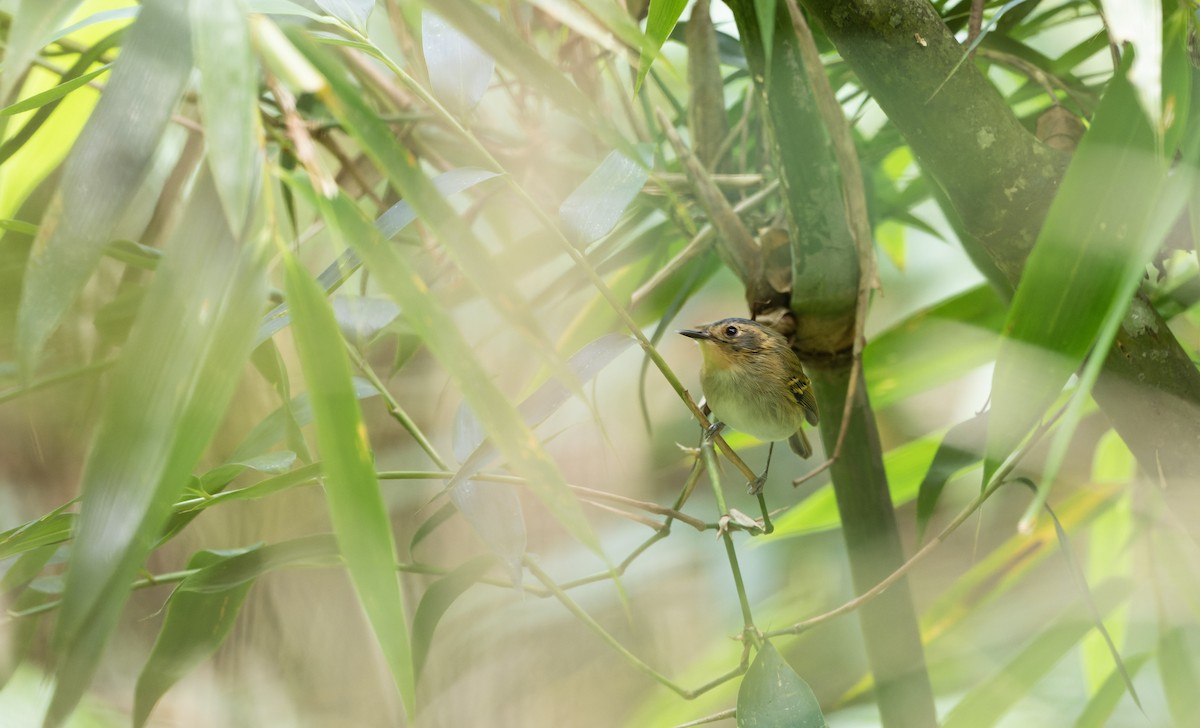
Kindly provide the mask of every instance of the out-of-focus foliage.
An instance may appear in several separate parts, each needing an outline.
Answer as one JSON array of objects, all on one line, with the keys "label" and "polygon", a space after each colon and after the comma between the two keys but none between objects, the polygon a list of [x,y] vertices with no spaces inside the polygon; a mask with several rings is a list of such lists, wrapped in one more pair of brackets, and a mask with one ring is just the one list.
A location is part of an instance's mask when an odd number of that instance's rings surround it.
[{"label": "out-of-focus foliage", "polygon": [[[1197,445],[1184,434],[1150,454],[1097,382],[1116,356],[1131,375],[1116,385],[1127,402],[1163,402],[1163,427],[1200,396],[1167,351],[1200,358],[1197,174],[1200,128],[1196,7],[1186,3],[1056,0],[934,2],[936,29],[952,39],[947,76],[910,82],[953,96],[955,74],[973,74],[1025,135],[1045,146],[1056,193],[1044,212],[1006,209],[1025,241],[1019,283],[976,224],[990,215],[967,209],[908,127],[891,120],[870,68],[819,21],[824,2],[734,1],[746,39],[725,4],[668,0],[368,1],[353,0],[0,0],[0,605],[0,725],[679,725],[706,718],[723,725],[904,726],[873,677],[889,663],[925,675],[946,725],[1191,726],[1200,671],[1200,483],[1171,469]],[[808,462],[779,447],[760,498],[742,488],[766,463],[768,449],[740,432],[701,443],[697,350],[672,330],[760,309],[762,292],[793,301],[802,328],[833,313],[803,307],[853,268],[871,288],[857,401],[877,426],[845,446],[878,455],[894,508],[915,609],[916,654],[877,654],[852,586],[826,440]],[[830,128],[792,128],[771,111],[820,96],[801,69],[780,81],[808,26],[818,64],[848,122],[854,170]],[[850,232],[802,229],[806,200],[854,217],[853,184],[861,174],[872,244],[826,281],[812,243],[852,238]],[[830,189],[795,189],[795,139],[824,139]],[[999,138],[960,97],[964,171]],[[849,352],[801,352],[811,372],[850,364]],[[1019,177],[981,205],[1003,208],[1034,182]],[[1123,346],[1142,336],[1163,344],[1135,357]],[[922,0],[890,0],[897,11],[931,12]],[[943,47],[916,32],[907,51]],[[814,288],[793,292],[794,271]]]}]

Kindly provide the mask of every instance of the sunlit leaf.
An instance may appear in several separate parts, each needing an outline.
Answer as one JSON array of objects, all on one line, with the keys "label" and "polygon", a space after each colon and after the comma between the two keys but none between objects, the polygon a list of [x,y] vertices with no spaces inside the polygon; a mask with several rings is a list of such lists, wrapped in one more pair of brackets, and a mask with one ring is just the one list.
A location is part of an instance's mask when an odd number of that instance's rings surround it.
[{"label": "sunlit leaf", "polygon": [[[59,657],[58,682],[46,723],[56,726],[71,712],[87,685],[127,597],[130,584],[167,519],[170,509],[221,421],[250,351],[255,324],[245,313],[260,306],[266,295],[261,251],[236,241],[227,226],[213,221],[223,219],[211,177],[201,174],[175,233],[169,238],[160,264],[112,376],[99,428],[83,473],[83,503],[55,637]],[[182,7],[154,3],[145,5],[137,26],[150,33],[156,29],[186,46],[187,30]]]},{"label": "sunlit leaf", "polygon": [[[202,593],[177,589],[168,600],[163,623],[150,655],[139,676],[135,694],[133,725],[137,728],[145,724],[155,704],[172,686],[215,652],[227,636],[235,623],[241,607],[253,583],[248,581],[221,592]],[[195,554],[188,562],[187,569],[197,569],[210,565],[235,554],[225,552],[203,551]]]},{"label": "sunlit leaf", "polygon": [[7,35],[8,41],[4,56],[3,69],[0,75],[0,103],[7,103],[19,80],[42,47],[46,44],[53,33],[71,14],[81,4],[82,0],[21,0]]},{"label": "sunlit leaf", "polygon": [[53,223],[42,225],[27,265],[17,322],[17,342],[22,364],[28,372],[35,367],[44,345],[78,295],[94,269],[121,216],[136,193],[191,73],[190,35],[185,10],[178,3],[163,1],[146,3],[114,64],[106,89],[65,162],[61,187],[47,219]]},{"label": "sunlit leaf", "polygon": [[[1040,680],[1072,649],[1093,626],[1086,609],[1080,603],[1063,612],[992,676],[967,693],[947,715],[942,724],[943,728],[988,728],[996,724]],[[1129,582],[1113,581],[1099,586],[1096,591],[1096,603],[1102,613],[1106,613],[1128,597],[1132,586]]]},{"label": "sunlit leaf", "polygon": [[1169,710],[1176,726],[1184,726],[1194,722],[1200,710],[1200,664],[1196,656],[1200,654],[1200,627],[1192,624],[1164,631],[1159,641],[1157,662]]},{"label": "sunlit leaf", "polygon": [[74,513],[58,512],[0,534],[0,560],[40,548],[46,545],[62,543],[71,537],[77,517]]},{"label": "sunlit leaf", "polygon": [[585,518],[580,505],[568,488],[556,464],[544,451],[517,411],[490,379],[454,321],[429,292],[427,285],[401,254],[384,240],[350,200],[343,196],[330,200],[319,199],[305,179],[295,178],[295,187],[324,208],[325,217],[345,243],[354,247],[376,276],[380,286],[403,308],[408,323],[451,376],[485,426],[499,452],[519,474],[527,478],[531,491],[542,500],[564,527],[583,543],[599,552],[599,544]]},{"label": "sunlit leaf", "polygon": [[246,224],[259,176],[261,134],[257,104],[259,71],[251,46],[251,39],[243,8],[239,0],[189,0],[195,61],[200,74],[200,91],[198,99],[205,130],[206,153],[230,228],[239,232]]},{"label": "sunlit leaf", "polygon": [[611,232],[628,206],[641,190],[649,174],[648,167],[652,151],[649,145],[639,145],[638,150],[642,156],[638,161],[632,160],[619,151],[612,151],[601,163],[559,206],[559,216],[564,230],[571,242],[579,246],[584,246],[597,240]]},{"label": "sunlit leaf", "polygon": [[642,51],[635,87],[635,94],[639,91],[644,80],[662,45],[671,33],[687,4],[687,0],[650,0],[646,24],[646,34],[650,41],[654,52]]},{"label": "sunlit leaf", "polygon": [[[438,175],[431,180],[438,193],[445,197],[449,197],[497,176],[494,172],[473,168],[456,168]],[[347,249],[318,276],[318,281],[328,293],[336,290],[360,267],[361,262],[353,249]],[[375,224],[383,237],[391,239],[418,218],[408,201],[400,200],[378,217]],[[277,306],[265,316],[257,341],[261,343],[291,323],[286,302]]]},{"label": "sunlit leaf", "polygon": [[34,95],[17,102],[0,110],[0,116],[9,116],[38,108],[65,96],[77,88],[90,82],[110,69],[110,64],[106,64],[87,73],[55,86],[48,90]]},{"label": "sunlit leaf", "polygon": [[[1074,724],[1074,728],[1103,728],[1110,725],[1110,717],[1123,696],[1128,695],[1124,680],[1115,668],[1098,687],[1079,716]],[[1124,660],[1129,673],[1136,676],[1141,668],[1149,659],[1150,655],[1144,653]]]},{"label": "sunlit leaf", "polygon": [[864,372],[870,385],[872,404],[879,409],[890,406],[913,395],[953,380],[994,359],[1000,343],[998,335],[1005,317],[1005,304],[992,287],[983,285],[930,306],[871,339],[864,352]]},{"label": "sunlit leaf", "polygon": [[408,714],[415,712],[415,683],[409,637],[400,585],[396,573],[396,551],[387,509],[382,498],[357,397],[352,384],[350,364],[331,309],[320,286],[290,254],[284,257],[286,289],[294,318],[293,325],[299,357],[310,396],[328,507],[339,547],[361,603],[374,630]]},{"label": "sunlit leaf", "polygon": [[[1075,153],[1015,293],[993,379],[985,480],[1017,445],[1050,404],[1090,349],[1106,352],[1144,272],[1144,265],[1165,235],[1165,226],[1151,225],[1151,213],[1173,221],[1178,209],[1156,209],[1166,177],[1166,165],[1156,152],[1155,135],[1133,96],[1133,89],[1119,72],[1110,84],[1092,124]],[[1053,474],[1048,472],[1040,484],[1042,498],[1052,484]],[[1040,498],[1031,507],[1030,516],[1040,507]]]},{"label": "sunlit leaf", "polygon": [[1120,44],[1128,42],[1133,45],[1135,53],[1133,61],[1128,70],[1128,78],[1136,94],[1137,101],[1155,129],[1160,127],[1162,120],[1162,90],[1163,28],[1162,7],[1158,0],[1100,0],[1100,5],[1104,12],[1106,27],[1113,42]]},{"label": "sunlit leaf", "polygon": [[469,38],[447,23],[433,11],[425,10],[422,14],[422,47],[432,89],[440,101],[452,112],[461,115],[473,109],[483,96],[493,75],[495,62]]},{"label": "sunlit leaf", "polygon": [[361,31],[365,31],[370,16],[375,4],[375,0],[315,0],[316,4],[333,16],[342,20],[353,27]]},{"label": "sunlit leaf", "polygon": [[[287,433],[289,412],[297,426],[302,427],[312,421],[312,411],[308,393],[304,392],[293,398],[287,408],[281,407],[272,412],[255,426],[230,457],[231,462],[239,462],[262,455],[277,444],[285,439]],[[364,379],[354,378],[352,383],[356,397],[361,400],[376,396],[380,393],[371,383]]]},{"label": "sunlit leaf", "polygon": [[738,728],[823,728],[827,725],[817,700],[810,687],[788,664],[770,642],[764,642],[758,654],[743,678],[738,692],[736,715]]}]

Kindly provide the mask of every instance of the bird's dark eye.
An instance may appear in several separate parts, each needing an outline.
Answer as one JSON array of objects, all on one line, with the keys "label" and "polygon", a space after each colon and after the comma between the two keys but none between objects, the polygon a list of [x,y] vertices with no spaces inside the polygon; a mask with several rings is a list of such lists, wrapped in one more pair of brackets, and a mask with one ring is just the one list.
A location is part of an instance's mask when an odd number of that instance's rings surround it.
[{"label": "bird's dark eye", "polygon": [[734,337],[738,334],[739,330],[736,326],[730,325],[725,328],[724,332],[727,337]]}]

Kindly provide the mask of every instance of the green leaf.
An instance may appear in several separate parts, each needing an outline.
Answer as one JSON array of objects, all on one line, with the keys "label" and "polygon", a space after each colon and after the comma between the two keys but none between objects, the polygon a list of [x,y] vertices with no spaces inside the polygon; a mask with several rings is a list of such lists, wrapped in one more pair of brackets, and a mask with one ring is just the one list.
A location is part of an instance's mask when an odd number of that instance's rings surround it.
[{"label": "green leaf", "polygon": [[[396,552],[388,514],[379,486],[358,401],[352,382],[349,359],[331,309],[320,286],[289,253],[284,256],[285,287],[292,310],[294,335],[311,402],[330,516],[347,569],[388,664],[409,716],[415,713],[415,681],[403,600],[396,570]],[[374,232],[374,228],[363,220],[364,227]]]},{"label": "green leaf", "polygon": [[[1144,273],[1144,266],[1165,236],[1167,225],[1153,225],[1151,215],[1174,221],[1184,195],[1168,195],[1167,205],[1158,205],[1166,177],[1166,165],[1156,152],[1155,134],[1134,98],[1133,88],[1120,72],[1112,80],[1090,128],[1075,153],[1026,266],[1011,307],[993,378],[985,482],[1037,422],[1091,349],[1100,353],[1093,359],[1094,377]],[[1050,456],[1039,494],[1025,520],[1038,512],[1056,471],[1055,458]],[[1085,397],[1079,394],[1071,406],[1076,418]],[[1060,459],[1066,444],[1065,438],[1058,451]]]},{"label": "green leaf", "polygon": [[524,82],[541,90],[544,98],[586,123],[593,124],[603,116],[595,104],[554,65],[541,56],[538,50],[473,0],[439,0],[423,4],[435,8],[440,16],[469,38],[486,53]]},{"label": "green leaf", "polygon": [[77,517],[75,513],[56,512],[32,522],[0,534],[0,560],[30,551],[47,545],[61,543],[70,539]]},{"label": "green leaf", "polygon": [[490,556],[479,556],[468,561],[446,576],[432,583],[423,595],[414,617],[413,626],[413,651],[414,665],[419,679],[429,653],[430,646],[437,624],[456,599],[478,581],[492,566],[494,562]]},{"label": "green leaf", "polygon": [[[1092,629],[1093,624],[1085,606],[1080,603],[1066,610],[1033,639],[1014,657],[992,676],[966,694],[945,718],[941,728],[989,728],[994,725]],[[1131,585],[1127,580],[1103,583],[1096,591],[1096,603],[1102,613],[1106,613],[1129,596]]]},{"label": "green leaf", "polygon": [[687,4],[687,0],[650,0],[647,17],[646,34],[654,51],[642,50],[634,93],[638,93],[645,78],[665,41],[670,35]]},{"label": "green leaf", "polygon": [[[222,420],[251,349],[255,320],[245,314],[260,306],[266,295],[263,254],[257,246],[240,244],[225,225],[211,176],[201,172],[176,229],[166,242],[163,258],[111,377],[96,436],[84,469],[82,506],[55,637],[58,660],[58,680],[46,723],[58,726],[71,712],[87,685],[126,600],[131,583],[167,521],[172,506]],[[165,7],[177,8],[175,20],[184,32],[173,34],[180,43],[188,43],[182,9],[172,4],[147,3],[137,25],[149,32],[160,26]]]},{"label": "green leaf", "polygon": [[539,356],[565,381],[573,382],[573,375],[542,330],[540,320],[508,275],[498,274],[494,258],[466,221],[450,206],[430,181],[414,156],[398,144],[390,128],[364,101],[361,91],[353,86],[342,64],[336,62],[327,49],[318,47],[304,34],[297,32],[290,35],[306,56],[328,81],[328,85],[319,95],[329,109],[359,142],[367,154],[387,176],[393,187],[411,205],[413,210],[436,234],[441,244],[473,286],[530,346],[531,351]]},{"label": "green leaf", "polygon": [[239,0],[189,0],[189,6],[196,67],[200,73],[199,104],[205,132],[206,155],[231,229],[240,232],[247,224],[252,202],[257,193],[262,137],[258,109],[258,65],[251,46],[251,39],[244,8]]},{"label": "green leaf", "polygon": [[86,84],[110,69],[111,64],[105,64],[87,73],[55,86],[47,90],[17,102],[0,110],[0,116],[9,116],[39,108],[51,102],[62,98],[77,88]]},{"label": "green leaf", "polygon": [[776,0],[754,0],[755,12],[762,40],[762,47],[768,71],[771,67],[771,59],[773,48],[773,39],[775,27],[776,7]]},{"label": "green leaf", "polygon": [[421,44],[432,90],[435,95],[450,111],[461,116],[474,108],[478,103],[487,89],[494,72],[495,61],[469,38],[450,25],[434,12],[427,9],[422,12]]},{"label": "green leaf", "polygon": [[169,0],[152,0],[144,5],[123,46],[105,90],[65,161],[62,183],[41,227],[28,262],[17,321],[17,344],[24,372],[32,372],[48,339],[78,295],[98,263],[105,244],[142,183],[167,124],[188,81],[191,70],[190,33],[184,8]]},{"label": "green leaf", "polygon": [[[155,704],[172,686],[214,653],[228,635],[252,586],[253,581],[246,581],[223,591],[202,593],[177,588],[167,602],[164,621],[150,655],[139,676],[136,686],[133,725],[138,728],[145,724]],[[202,550],[191,557],[187,569],[199,569],[230,557],[229,553]]]},{"label": "green leaf", "polygon": [[528,480],[531,491],[542,501],[569,532],[599,554],[600,548],[578,502],[567,486],[556,464],[544,451],[513,405],[496,386],[478,361],[472,347],[463,336],[454,321],[430,293],[427,285],[396,248],[385,241],[352,201],[343,195],[330,200],[319,198],[305,178],[293,178],[294,186],[318,205],[337,236],[356,249],[383,289],[405,312],[406,320],[454,380],[475,413],[479,416],[497,449],[517,473]]},{"label": "green leaf", "polygon": [[1128,70],[1128,81],[1132,84],[1137,102],[1156,130],[1161,126],[1162,116],[1163,7],[1159,0],[1100,0],[1100,6],[1104,13],[1105,26],[1112,41],[1119,45],[1127,42],[1133,45],[1135,56]]},{"label": "green leaf", "polygon": [[7,37],[8,41],[3,60],[3,71],[0,75],[0,103],[6,103],[16,88],[17,81],[24,77],[25,71],[52,34],[73,12],[83,0],[21,0],[14,16]]},{"label": "green leaf", "polygon": [[1175,726],[1182,727],[1192,725],[1200,713],[1200,667],[1196,660],[1200,650],[1200,626],[1192,625],[1172,628],[1161,635],[1158,645],[1158,665],[1167,704]]},{"label": "green leaf", "polygon": [[962,470],[979,462],[982,457],[983,440],[986,434],[987,414],[983,413],[952,427],[946,434],[939,445],[928,470],[919,487],[917,499],[917,542],[923,542],[926,528],[936,508],[937,502],[947,482]]},{"label": "green leaf", "polygon": [[[1074,728],[1104,728],[1110,724],[1109,719],[1123,696],[1128,694],[1123,676],[1116,670],[1111,670],[1107,677],[1092,696],[1074,724]],[[1140,654],[1124,660],[1130,674],[1134,676],[1149,659],[1150,654]]]},{"label": "green leaf", "polygon": [[375,4],[375,0],[315,0],[316,4],[333,16],[345,22],[351,26],[361,31],[365,31],[370,16]]},{"label": "green leaf", "polygon": [[[292,419],[297,427],[303,427],[312,421],[312,412],[308,393],[302,393],[294,398],[285,406],[278,408],[261,421],[246,437],[230,457],[231,461],[238,462],[263,455],[271,448],[285,439],[290,424],[288,420]],[[353,384],[355,395],[360,401],[380,394],[369,381],[354,377]]]},{"label": "green leaf", "polygon": [[736,720],[738,728],[823,728],[827,725],[817,700],[810,687],[788,664],[769,642],[764,642],[756,657],[743,678],[737,697]]},{"label": "green leaf", "polygon": [[339,555],[337,538],[330,534],[317,534],[265,546],[258,545],[233,552],[225,552],[224,558],[206,564],[196,573],[186,578],[177,590],[202,594],[219,594],[249,583],[266,573],[301,562],[327,562]]},{"label": "green leaf", "polygon": [[564,232],[573,244],[583,247],[603,237],[613,230],[627,207],[640,192],[648,177],[652,151],[651,145],[643,144],[637,147],[642,157],[635,162],[618,150],[611,151],[601,163],[559,206],[559,215]]},{"label": "green leaf", "polygon": [[994,359],[1000,342],[998,334],[1003,324],[1006,305],[991,286],[981,285],[921,310],[872,339],[865,349],[863,363],[865,376],[870,385],[872,404],[879,409],[893,405],[914,395],[962,376]]}]

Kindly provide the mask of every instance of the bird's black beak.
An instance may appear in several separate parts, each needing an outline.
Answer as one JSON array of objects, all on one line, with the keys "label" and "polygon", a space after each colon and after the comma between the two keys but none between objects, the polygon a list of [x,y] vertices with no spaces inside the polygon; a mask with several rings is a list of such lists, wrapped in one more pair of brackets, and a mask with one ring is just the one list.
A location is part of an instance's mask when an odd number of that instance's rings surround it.
[{"label": "bird's black beak", "polygon": [[688,329],[683,330],[678,330],[677,333],[687,337],[699,340],[708,340],[712,338],[710,334],[704,331]]}]

